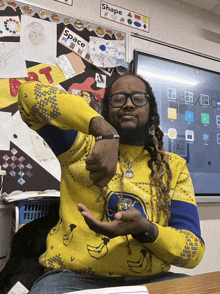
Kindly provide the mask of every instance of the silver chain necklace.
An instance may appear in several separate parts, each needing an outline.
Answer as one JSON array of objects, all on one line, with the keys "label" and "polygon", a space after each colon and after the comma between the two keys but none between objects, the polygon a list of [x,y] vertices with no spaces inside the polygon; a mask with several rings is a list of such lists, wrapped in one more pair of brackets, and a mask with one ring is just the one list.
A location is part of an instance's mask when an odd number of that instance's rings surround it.
[{"label": "silver chain necklace", "polygon": [[122,156],[124,160],[128,165],[128,167],[125,171],[124,173],[125,177],[130,179],[134,177],[134,172],[131,168],[132,164],[143,154],[144,150],[142,150],[142,151],[131,163],[130,161],[125,159],[123,155],[120,153],[120,156]]}]

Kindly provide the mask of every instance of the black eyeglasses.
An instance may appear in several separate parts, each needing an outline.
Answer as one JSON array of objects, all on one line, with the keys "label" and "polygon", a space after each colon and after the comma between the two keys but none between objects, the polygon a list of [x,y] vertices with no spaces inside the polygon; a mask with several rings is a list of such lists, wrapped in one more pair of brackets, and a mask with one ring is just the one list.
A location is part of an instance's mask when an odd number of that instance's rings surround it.
[{"label": "black eyeglasses", "polygon": [[150,96],[148,94],[140,92],[137,92],[133,93],[117,93],[110,96],[109,99],[110,103],[112,107],[117,108],[124,106],[127,101],[128,98],[130,98],[132,102],[135,106],[145,106],[149,101]]}]

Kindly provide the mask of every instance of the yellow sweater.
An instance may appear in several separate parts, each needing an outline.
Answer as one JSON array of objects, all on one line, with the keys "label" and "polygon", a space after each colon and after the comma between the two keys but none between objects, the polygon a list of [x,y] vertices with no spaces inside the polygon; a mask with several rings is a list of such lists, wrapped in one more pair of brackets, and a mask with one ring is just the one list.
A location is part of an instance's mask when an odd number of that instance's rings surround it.
[{"label": "yellow sweater", "polygon": [[[23,84],[19,89],[19,107],[23,120],[28,123],[31,128],[38,131],[44,129],[49,125],[56,126],[53,130],[56,134],[56,129],[67,130],[75,130],[67,136],[71,143],[71,147],[57,155],[60,163],[62,174],[60,190],[61,194],[60,219],[57,225],[50,232],[47,238],[47,250],[40,258],[40,263],[47,269],[68,269],[81,274],[116,277],[117,276],[146,276],[169,271],[171,264],[189,268],[193,268],[201,261],[205,247],[201,238],[198,214],[191,179],[184,159],[170,152],[170,164],[173,174],[170,193],[172,212],[168,227],[164,227],[165,217],[163,212],[160,221],[157,225],[159,229],[159,235],[156,242],[141,244],[130,235],[111,239],[97,234],[89,229],[77,208],[78,203],[84,203],[96,218],[101,219],[104,204],[104,200],[100,195],[100,189],[92,184],[89,178],[89,173],[85,168],[85,159],[91,152],[94,145],[94,137],[88,135],[88,128],[90,119],[100,115],[87,105],[83,98],[68,94],[60,90],[34,82]],[[147,164],[150,157],[149,153],[145,150],[132,166],[135,176],[131,179],[123,177],[124,193],[120,205],[123,210],[134,208],[138,209],[144,216],[148,216],[151,221],[157,222],[157,214],[156,197],[154,187],[152,197],[149,177],[151,171]],[[109,221],[113,220],[117,201],[121,191],[120,178],[122,173],[127,167],[127,163],[122,160],[121,166],[118,161],[116,174],[109,183],[106,190],[108,202],[108,210],[105,218]],[[120,144],[120,153],[131,162],[142,152],[143,146],[130,146]],[[63,143],[55,138],[51,145],[52,149],[56,146]],[[154,209],[151,208],[151,197],[155,202]],[[45,132],[45,138],[51,136],[51,132]]]}]

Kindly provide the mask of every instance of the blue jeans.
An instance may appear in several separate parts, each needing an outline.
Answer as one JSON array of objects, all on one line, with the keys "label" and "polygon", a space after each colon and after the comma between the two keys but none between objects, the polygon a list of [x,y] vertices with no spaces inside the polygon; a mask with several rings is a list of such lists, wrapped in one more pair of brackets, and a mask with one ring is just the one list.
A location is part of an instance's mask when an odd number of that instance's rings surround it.
[{"label": "blue jeans", "polygon": [[40,277],[34,284],[29,294],[60,294],[77,291],[88,289],[94,289],[99,288],[138,285],[174,279],[177,278],[185,277],[188,275],[182,274],[178,274],[170,272],[166,273],[162,273],[154,276],[148,277],[127,277],[129,276],[115,278],[107,277],[101,277],[87,276],[75,273],[69,270],[51,270]]}]

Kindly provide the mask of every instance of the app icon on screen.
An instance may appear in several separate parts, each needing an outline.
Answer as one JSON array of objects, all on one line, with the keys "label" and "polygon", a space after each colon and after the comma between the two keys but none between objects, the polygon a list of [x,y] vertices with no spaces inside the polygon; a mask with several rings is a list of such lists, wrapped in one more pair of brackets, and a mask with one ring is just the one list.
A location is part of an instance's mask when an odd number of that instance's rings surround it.
[{"label": "app icon on screen", "polygon": [[171,139],[176,139],[177,137],[177,130],[174,128],[169,128],[168,131],[168,137]]},{"label": "app icon on screen", "polygon": [[176,121],[177,117],[177,109],[175,108],[168,108],[168,118],[171,119],[175,119]]},{"label": "app icon on screen", "polygon": [[204,106],[209,106],[209,95],[201,94],[200,97],[200,104]]},{"label": "app icon on screen", "polygon": [[206,134],[201,135],[203,136],[203,140],[207,143],[209,140],[209,135],[205,133]]},{"label": "app icon on screen", "polygon": [[194,131],[190,130],[185,130],[185,139],[188,141],[194,141]]},{"label": "app icon on screen", "polygon": [[220,107],[220,98],[217,98],[217,105],[219,109]]},{"label": "app icon on screen", "polygon": [[193,122],[194,120],[194,113],[191,111],[185,111],[185,120],[189,122]]},{"label": "app icon on screen", "polygon": [[220,115],[217,115],[216,118],[216,123],[219,127],[220,125]]},{"label": "app icon on screen", "polygon": [[185,91],[185,102],[189,103],[193,103],[193,92],[191,92]]},{"label": "app icon on screen", "polygon": [[187,145],[189,145],[185,139],[186,138],[179,138],[179,137],[175,140],[170,140],[171,147],[170,150],[171,152],[176,154],[179,155],[184,158],[188,161],[189,159],[190,158],[186,159],[188,157],[189,153],[189,151]]},{"label": "app icon on screen", "polygon": [[217,134],[217,143],[220,144],[220,134]]},{"label": "app icon on screen", "polygon": [[201,113],[201,122],[204,124],[209,124],[209,114],[205,113]]},{"label": "app icon on screen", "polygon": [[180,90],[178,93],[179,102],[185,103],[185,92]]},{"label": "app icon on screen", "polygon": [[176,89],[170,88],[168,88],[167,91],[167,95],[168,99],[175,99],[175,101],[177,97],[177,93]]}]

